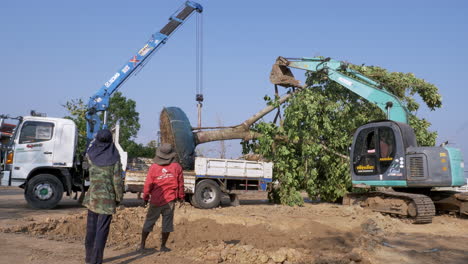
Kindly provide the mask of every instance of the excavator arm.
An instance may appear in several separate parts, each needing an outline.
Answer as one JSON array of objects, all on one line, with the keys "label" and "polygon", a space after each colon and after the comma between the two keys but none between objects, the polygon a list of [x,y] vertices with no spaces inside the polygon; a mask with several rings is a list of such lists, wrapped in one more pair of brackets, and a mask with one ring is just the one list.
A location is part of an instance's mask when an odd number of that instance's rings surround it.
[{"label": "excavator arm", "polygon": [[[106,110],[108,109],[110,97],[137,69],[143,66],[146,60],[147,60],[164,44],[174,31],[178,29],[195,11],[199,13],[203,12],[203,7],[198,3],[190,1],[186,1],[184,6],[173,14],[169,19],[169,22],[158,32],[152,35],[145,45],[133,56],[127,61],[125,65],[116,72],[112,76],[89,100],[87,106],[86,118],[87,122],[87,138],[90,142],[99,129],[106,127]],[[101,121],[100,112],[104,112],[103,125]]]},{"label": "excavator arm", "polygon": [[408,124],[408,110],[396,96],[386,91],[380,84],[352,69],[348,67],[347,63],[334,60],[327,58],[289,58],[279,57],[273,67],[270,77],[270,81],[274,84],[289,87],[294,87],[303,88],[293,75],[290,68],[294,68],[306,70],[312,72],[323,72],[327,75],[329,79],[338,83],[370,102],[375,104],[387,114],[387,119]]}]

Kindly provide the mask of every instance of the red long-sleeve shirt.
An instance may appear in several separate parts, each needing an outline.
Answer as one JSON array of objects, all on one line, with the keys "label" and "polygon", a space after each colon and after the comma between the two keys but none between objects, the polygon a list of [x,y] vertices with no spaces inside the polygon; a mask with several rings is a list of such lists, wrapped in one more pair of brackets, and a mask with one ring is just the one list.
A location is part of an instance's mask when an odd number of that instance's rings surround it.
[{"label": "red long-sleeve shirt", "polygon": [[177,163],[171,163],[171,164],[163,166],[156,164],[152,164],[148,171],[144,187],[144,194],[143,199],[147,201],[151,198],[150,203],[158,206],[162,206],[176,199],[184,199],[184,187],[183,170],[181,166]]}]

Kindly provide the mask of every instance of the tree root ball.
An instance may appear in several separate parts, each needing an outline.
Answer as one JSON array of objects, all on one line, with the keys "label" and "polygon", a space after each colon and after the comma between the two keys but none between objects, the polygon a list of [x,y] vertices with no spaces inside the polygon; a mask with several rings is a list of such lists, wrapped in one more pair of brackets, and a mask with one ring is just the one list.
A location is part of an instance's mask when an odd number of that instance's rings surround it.
[{"label": "tree root ball", "polygon": [[179,107],[166,107],[161,111],[160,118],[160,123],[161,143],[169,143],[173,145],[178,156],[178,160],[184,170],[194,170],[195,146],[195,142],[191,124],[186,115]]}]

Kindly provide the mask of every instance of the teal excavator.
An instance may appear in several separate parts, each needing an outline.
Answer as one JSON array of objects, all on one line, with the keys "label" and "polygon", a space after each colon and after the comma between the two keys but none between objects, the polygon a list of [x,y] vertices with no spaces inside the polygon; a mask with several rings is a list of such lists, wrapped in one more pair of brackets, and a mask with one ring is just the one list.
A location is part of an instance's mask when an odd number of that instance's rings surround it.
[{"label": "teal excavator", "polygon": [[274,65],[269,79],[273,84],[287,87],[304,88],[294,77],[290,68],[300,69],[312,72],[323,72],[329,79],[338,83],[370,102],[376,105],[386,113],[387,120],[370,122],[358,128],[355,133],[350,151],[350,169],[353,186],[360,188],[383,187],[384,191],[372,191],[364,193],[349,193],[343,198],[343,203],[349,205],[357,204],[382,213],[409,218],[414,223],[430,223],[436,211],[450,211],[468,215],[468,194],[440,189],[444,187],[458,187],[466,184],[463,173],[464,163],[460,149],[443,146],[437,147],[421,147],[417,145],[416,137],[413,130],[408,124],[408,110],[397,97],[389,92],[379,83],[350,68],[348,63],[338,61],[328,58],[287,58],[279,57]]}]

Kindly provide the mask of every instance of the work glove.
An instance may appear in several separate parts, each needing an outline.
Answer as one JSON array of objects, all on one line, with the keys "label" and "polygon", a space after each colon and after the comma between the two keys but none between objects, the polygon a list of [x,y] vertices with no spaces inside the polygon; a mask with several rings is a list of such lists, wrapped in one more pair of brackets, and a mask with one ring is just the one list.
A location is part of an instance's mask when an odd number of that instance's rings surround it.
[{"label": "work glove", "polygon": [[144,200],[143,204],[143,208],[144,206],[146,208],[148,205],[149,200],[148,202],[148,200]]}]

